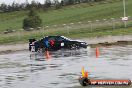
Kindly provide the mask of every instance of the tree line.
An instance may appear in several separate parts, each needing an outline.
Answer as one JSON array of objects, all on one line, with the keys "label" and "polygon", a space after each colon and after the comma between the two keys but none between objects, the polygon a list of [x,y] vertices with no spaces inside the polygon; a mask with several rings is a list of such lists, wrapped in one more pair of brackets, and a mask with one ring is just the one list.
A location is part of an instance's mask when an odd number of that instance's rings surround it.
[{"label": "tree line", "polygon": [[90,3],[104,1],[106,0],[60,0],[62,1],[54,0],[50,1],[52,0],[44,0],[44,4],[41,3],[37,1],[32,0],[34,1],[30,1],[32,2],[30,3],[26,0],[26,2],[20,4],[15,2],[13,2],[13,3],[8,5],[4,3],[3,2],[0,6],[0,12],[10,12],[24,10],[29,10],[32,8],[40,9],[47,10],[49,9],[47,8],[51,8],[58,9],[64,6],[77,4],[82,3]]}]

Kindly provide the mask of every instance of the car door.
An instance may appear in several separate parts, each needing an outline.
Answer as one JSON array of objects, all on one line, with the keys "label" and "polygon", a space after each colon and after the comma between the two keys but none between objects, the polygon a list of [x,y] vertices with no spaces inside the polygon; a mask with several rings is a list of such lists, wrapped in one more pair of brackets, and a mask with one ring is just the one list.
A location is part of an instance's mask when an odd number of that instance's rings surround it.
[{"label": "car door", "polygon": [[58,49],[61,49],[65,47],[65,39],[63,37],[59,36],[57,36],[56,39],[56,41]]},{"label": "car door", "polygon": [[60,44],[61,49],[62,48],[69,49],[71,44],[73,43],[70,41],[71,40],[67,38],[62,36],[63,37],[59,36],[61,37],[57,37],[59,38],[57,39]]},{"label": "car door", "polygon": [[56,48],[56,37],[54,36],[50,36],[48,39],[48,44],[49,42],[50,49],[55,50]]}]

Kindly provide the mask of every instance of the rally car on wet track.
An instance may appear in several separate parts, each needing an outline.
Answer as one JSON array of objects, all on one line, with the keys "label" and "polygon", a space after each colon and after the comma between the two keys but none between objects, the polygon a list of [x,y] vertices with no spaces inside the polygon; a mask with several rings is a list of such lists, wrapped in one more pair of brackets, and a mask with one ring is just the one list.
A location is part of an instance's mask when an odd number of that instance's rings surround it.
[{"label": "rally car on wet track", "polygon": [[51,51],[63,49],[74,49],[87,48],[87,43],[82,41],[76,40],[72,40],[63,36],[47,36],[41,39],[36,41],[35,39],[29,39],[29,50],[32,51],[36,52],[40,50],[44,50],[43,51],[47,50]]}]

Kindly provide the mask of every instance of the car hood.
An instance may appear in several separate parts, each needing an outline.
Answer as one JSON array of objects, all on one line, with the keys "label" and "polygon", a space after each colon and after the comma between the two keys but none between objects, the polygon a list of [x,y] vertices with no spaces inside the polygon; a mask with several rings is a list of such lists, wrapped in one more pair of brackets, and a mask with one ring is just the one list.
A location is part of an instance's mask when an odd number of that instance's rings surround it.
[{"label": "car hood", "polygon": [[79,40],[69,40],[75,42],[83,43],[88,44],[86,42]]}]

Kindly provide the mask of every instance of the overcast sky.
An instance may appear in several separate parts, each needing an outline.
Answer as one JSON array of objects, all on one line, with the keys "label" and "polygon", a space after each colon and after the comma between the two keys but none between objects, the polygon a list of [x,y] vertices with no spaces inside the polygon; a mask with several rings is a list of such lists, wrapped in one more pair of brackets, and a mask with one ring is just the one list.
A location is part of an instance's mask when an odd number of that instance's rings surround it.
[{"label": "overcast sky", "polygon": [[[4,3],[9,4],[10,4],[14,1],[18,3],[26,2],[26,0],[0,0],[0,4],[4,2]],[[44,0],[35,0],[33,1],[37,1],[43,3],[44,3]],[[28,0],[28,2],[31,2],[33,0]]]}]

